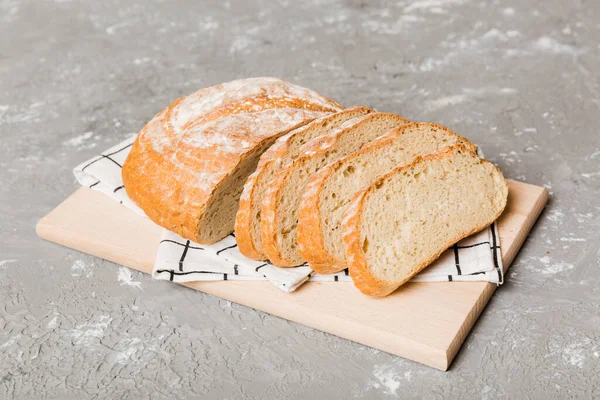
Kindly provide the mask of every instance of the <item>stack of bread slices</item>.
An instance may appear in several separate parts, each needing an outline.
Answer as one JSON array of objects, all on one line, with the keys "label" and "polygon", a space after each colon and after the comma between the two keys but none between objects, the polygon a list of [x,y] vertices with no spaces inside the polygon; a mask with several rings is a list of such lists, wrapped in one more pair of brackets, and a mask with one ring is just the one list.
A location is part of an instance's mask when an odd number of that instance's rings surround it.
[{"label": "stack of bread slices", "polygon": [[203,89],[172,104],[147,124],[139,135],[123,168],[123,179],[128,195],[158,224],[186,238],[201,243],[214,243],[234,231],[240,252],[251,259],[266,260],[279,267],[295,267],[307,262],[315,271],[325,274],[348,269],[355,285],[363,293],[374,296],[386,296],[431,263],[446,249],[461,239],[490,225],[503,212],[507,199],[507,186],[499,169],[476,155],[474,144],[438,124],[410,122],[397,114],[378,112],[367,107],[342,108],[339,104],[312,91],[275,78],[251,78]]}]

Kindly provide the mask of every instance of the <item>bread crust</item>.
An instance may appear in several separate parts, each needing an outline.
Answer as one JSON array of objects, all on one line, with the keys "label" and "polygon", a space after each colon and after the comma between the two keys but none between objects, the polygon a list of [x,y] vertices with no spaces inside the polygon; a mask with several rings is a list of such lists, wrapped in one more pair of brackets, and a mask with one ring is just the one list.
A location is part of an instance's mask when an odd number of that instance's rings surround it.
[{"label": "bread crust", "polygon": [[315,118],[342,109],[339,104],[307,89],[273,78],[252,78],[227,83],[202,89],[188,96],[178,99],[160,112],[141,130],[123,167],[122,174],[124,185],[128,195],[155,223],[187,239],[206,244],[213,243],[223,238],[208,234],[202,236],[199,231],[208,208],[218,187],[229,179],[241,164],[247,162],[249,157],[255,157],[257,149],[264,147],[277,137]]},{"label": "bread crust", "polygon": [[[315,139],[308,143],[303,149],[303,155],[299,157],[291,164],[277,173],[273,182],[265,193],[261,210],[261,238],[264,251],[267,256],[272,263],[280,267],[292,267],[300,265],[296,260],[289,260],[283,254],[278,243],[278,223],[282,215],[278,208],[278,204],[283,192],[284,187],[290,178],[292,172],[300,168],[314,157],[324,154],[334,147],[338,141],[351,126],[338,128],[329,134]],[[376,114],[371,114],[361,117],[361,121],[367,118],[377,118],[385,113],[378,113]],[[401,121],[409,122],[400,116],[393,115]]]},{"label": "bread crust", "polygon": [[347,162],[357,158],[364,154],[381,149],[391,144],[401,135],[412,129],[417,129],[422,126],[433,127],[445,131],[457,137],[458,141],[464,143],[470,151],[475,152],[477,148],[465,138],[440,125],[433,123],[412,122],[391,130],[385,135],[370,143],[357,152],[342,158],[324,167],[315,174],[307,186],[306,192],[300,201],[298,231],[298,246],[301,257],[310,264],[312,269],[321,274],[329,274],[339,272],[346,268],[346,262],[331,255],[325,244],[322,224],[321,203],[322,194],[325,185],[334,172],[340,168]]},{"label": "bread crust", "polygon": [[[459,144],[444,148],[432,154],[417,157],[411,163],[393,170],[380,178],[366,189],[355,194],[351,203],[344,216],[343,225],[343,237],[349,272],[355,286],[364,294],[375,297],[384,297],[395,291],[399,287],[410,279],[439,257],[444,251],[455,243],[485,228],[495,221],[501,214],[506,206],[508,191],[508,184],[504,180],[503,205],[492,219],[464,234],[456,237],[440,246],[440,251],[428,260],[415,267],[403,281],[387,281],[379,279],[372,274],[369,268],[366,257],[361,245],[361,221],[365,202],[369,195],[376,189],[377,185],[384,181],[390,176],[412,168],[422,162],[448,157],[456,150],[462,149],[477,156],[476,153],[463,144]],[[490,164],[501,173],[501,170],[482,158],[481,162]]]},{"label": "bread crust", "polygon": [[262,247],[262,239],[254,237],[252,227],[256,217],[253,214],[253,209],[258,205],[254,202],[262,202],[262,198],[258,199],[257,189],[258,183],[274,170],[288,165],[284,161],[285,156],[288,155],[291,141],[304,134],[309,129],[315,128],[324,123],[333,120],[343,113],[360,115],[374,112],[372,109],[362,106],[348,108],[337,113],[319,118],[278,138],[276,142],[261,156],[259,163],[256,169],[248,178],[245,184],[236,216],[235,229],[236,240],[241,253],[249,258],[257,260],[266,260],[267,256],[262,250],[257,247],[256,241],[260,239]]}]

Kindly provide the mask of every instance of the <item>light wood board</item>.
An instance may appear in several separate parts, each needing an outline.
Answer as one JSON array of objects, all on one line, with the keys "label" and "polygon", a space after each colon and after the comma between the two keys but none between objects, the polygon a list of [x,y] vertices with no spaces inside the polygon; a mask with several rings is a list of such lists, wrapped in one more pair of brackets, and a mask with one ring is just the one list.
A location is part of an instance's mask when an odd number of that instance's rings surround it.
[{"label": "light wood board", "polygon": [[[413,283],[405,284],[393,294],[383,299],[371,298],[362,294],[350,283],[325,283],[309,282],[291,294],[282,292],[269,282],[227,281],[190,283],[186,286],[326,332],[446,371],[468,333],[496,289],[496,284],[480,282]],[[80,188],[39,222],[36,228],[39,237],[147,273],[151,273],[161,229],[148,220],[135,214],[103,194],[87,188]],[[547,201],[547,192],[544,188],[509,180],[509,199],[507,207],[498,222],[504,268],[508,268]]]}]

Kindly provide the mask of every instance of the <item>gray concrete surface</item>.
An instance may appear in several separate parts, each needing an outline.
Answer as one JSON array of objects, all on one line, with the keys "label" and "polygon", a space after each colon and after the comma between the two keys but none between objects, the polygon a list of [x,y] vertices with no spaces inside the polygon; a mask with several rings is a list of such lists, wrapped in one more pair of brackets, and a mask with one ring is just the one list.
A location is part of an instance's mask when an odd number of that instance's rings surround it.
[{"label": "gray concrete surface", "polygon": [[[600,96],[600,2],[551,0],[519,1],[426,0],[389,2],[263,1],[26,1],[0,0],[0,398],[36,399],[135,398],[465,398],[590,398],[600,396],[600,135],[598,127]],[[73,166],[137,130],[165,104],[198,88],[241,77],[265,75],[282,77],[316,89],[348,105],[362,104],[401,114],[413,120],[432,120],[446,125],[479,144],[508,177],[548,187],[553,198],[512,267],[506,284],[498,290],[448,372],[441,372],[243,307],[151,278],[104,261],[39,240],[34,233],[35,222],[78,187],[70,171]]]}]

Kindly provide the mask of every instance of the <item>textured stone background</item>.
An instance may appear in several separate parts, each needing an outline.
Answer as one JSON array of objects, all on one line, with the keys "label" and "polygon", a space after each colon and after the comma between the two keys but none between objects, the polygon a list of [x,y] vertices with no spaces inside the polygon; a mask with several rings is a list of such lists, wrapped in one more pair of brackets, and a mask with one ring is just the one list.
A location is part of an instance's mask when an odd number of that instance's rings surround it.
[{"label": "textured stone background", "polygon": [[[265,1],[24,1],[0,0],[0,394],[0,398],[222,398],[515,398],[589,398],[600,395],[600,135],[598,131],[600,96],[600,1],[573,0],[500,1],[430,0],[387,2]],[[512,267],[506,284],[497,292],[448,372],[444,373],[197,292],[191,291],[37,239],[34,224],[77,187],[70,168],[137,130],[163,106],[195,89],[235,78],[275,75],[314,88],[348,105],[362,104],[402,114],[410,119],[441,122],[478,143],[508,177],[548,187],[553,198]]]}]

